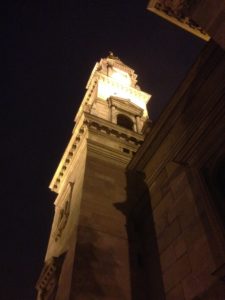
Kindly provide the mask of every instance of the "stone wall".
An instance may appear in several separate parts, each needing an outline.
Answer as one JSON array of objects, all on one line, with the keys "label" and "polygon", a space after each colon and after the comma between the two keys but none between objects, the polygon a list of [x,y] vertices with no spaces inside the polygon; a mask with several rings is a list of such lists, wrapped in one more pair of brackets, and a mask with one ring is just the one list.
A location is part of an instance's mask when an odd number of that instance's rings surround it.
[{"label": "stone wall", "polygon": [[150,187],[151,202],[152,206],[159,253],[164,287],[166,295],[166,299],[175,300],[175,299],[186,300],[193,299],[209,289],[215,283],[216,279],[211,273],[215,270],[215,266],[208,241],[206,232],[202,223],[201,216],[196,202],[195,195],[189,180],[189,170],[176,164],[172,171],[167,168],[165,168],[156,180]]},{"label": "stone wall", "polygon": [[131,298],[129,271],[129,254],[126,226],[126,219],[125,215],[120,207],[126,201],[126,193],[125,189],[126,185],[125,166],[119,166],[98,158],[94,157],[88,151],[83,189],[83,194],[81,203],[75,259],[73,270],[73,274],[70,299],[88,299],[86,300],[95,299],[119,299],[123,300]]},{"label": "stone wall", "polygon": [[[140,149],[127,168],[133,172],[143,172],[145,176],[145,182],[149,190],[149,199],[154,231],[157,242],[158,255],[160,260],[161,274],[166,300],[186,300],[195,299],[220,300],[225,299],[225,287],[224,283],[225,273],[225,229],[222,225],[220,212],[216,206],[217,194],[211,193],[210,186],[206,179],[210,173],[212,179],[214,166],[225,156],[225,97],[224,93],[225,75],[225,54],[223,50],[212,42],[206,47],[164,111],[157,122],[153,126]],[[137,195],[136,203],[141,202],[141,197]],[[154,271],[158,274],[158,268]]]}]

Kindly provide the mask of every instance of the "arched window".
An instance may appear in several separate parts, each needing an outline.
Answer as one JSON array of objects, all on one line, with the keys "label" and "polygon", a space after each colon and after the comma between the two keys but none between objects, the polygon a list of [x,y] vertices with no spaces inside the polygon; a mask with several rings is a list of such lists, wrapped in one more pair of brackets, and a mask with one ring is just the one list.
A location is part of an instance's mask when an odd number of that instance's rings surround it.
[{"label": "arched window", "polygon": [[117,124],[127,129],[132,130],[133,130],[133,122],[130,118],[125,115],[121,114],[118,114],[117,117]]}]

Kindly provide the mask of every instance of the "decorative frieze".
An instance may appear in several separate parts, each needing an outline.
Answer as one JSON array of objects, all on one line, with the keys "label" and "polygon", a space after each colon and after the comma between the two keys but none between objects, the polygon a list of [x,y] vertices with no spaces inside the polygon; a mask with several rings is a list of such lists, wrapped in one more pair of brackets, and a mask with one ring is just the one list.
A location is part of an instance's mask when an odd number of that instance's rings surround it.
[{"label": "decorative frieze", "polygon": [[194,1],[192,0],[186,1],[188,0],[178,0],[174,1],[168,0],[150,0],[148,5],[148,9],[154,13],[165,19],[178,26],[207,41],[210,39],[209,35],[195,22],[188,16],[188,12]]},{"label": "decorative frieze", "polygon": [[77,130],[77,135],[75,132],[72,137],[68,147],[64,154],[64,158],[61,162],[61,167],[56,174],[58,174],[53,180],[50,186],[56,193],[59,189],[60,185],[72,162],[78,149],[79,144],[83,138],[87,138],[89,130],[94,130],[98,134],[106,136],[109,138],[120,140],[120,143],[125,143],[125,146],[120,147],[122,153],[127,154],[123,149],[129,149],[129,153],[137,152],[134,148],[139,148],[143,141],[144,136],[135,132],[131,130],[128,130],[110,122],[105,120],[100,119],[88,113],[84,113],[83,123],[81,125],[80,129]]}]

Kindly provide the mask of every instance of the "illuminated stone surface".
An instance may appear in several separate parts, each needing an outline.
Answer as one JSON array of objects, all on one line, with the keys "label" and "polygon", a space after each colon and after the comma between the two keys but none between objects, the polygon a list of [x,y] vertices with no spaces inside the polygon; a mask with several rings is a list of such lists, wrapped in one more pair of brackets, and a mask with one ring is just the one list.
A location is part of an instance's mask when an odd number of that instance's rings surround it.
[{"label": "illuminated stone surface", "polygon": [[134,71],[111,53],[108,57],[96,64],[87,83],[87,91],[75,119],[76,123],[71,138],[50,185],[51,190],[58,194],[55,203],[55,213],[46,256],[46,270],[50,268],[54,257],[58,258],[65,253],[64,262],[59,266],[60,270],[54,265],[50,273],[44,272],[37,285],[39,293],[39,299],[55,299],[59,300],[70,299],[132,299],[131,291],[129,259],[129,249],[126,223],[126,213],[116,206],[126,201],[126,174],[125,170],[127,165],[140,146],[144,139],[144,126],[148,119],[146,105],[151,96],[141,90],[137,85],[137,76]]}]

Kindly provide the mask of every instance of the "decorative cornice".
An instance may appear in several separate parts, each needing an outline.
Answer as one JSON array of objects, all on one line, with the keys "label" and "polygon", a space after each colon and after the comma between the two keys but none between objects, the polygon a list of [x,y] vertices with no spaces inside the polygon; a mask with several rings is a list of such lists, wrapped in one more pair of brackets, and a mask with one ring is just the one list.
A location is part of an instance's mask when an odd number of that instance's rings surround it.
[{"label": "decorative cornice", "polygon": [[93,115],[86,112],[84,112],[85,119],[90,128],[90,126],[96,126],[96,129],[97,127],[99,131],[106,131],[108,135],[109,134],[113,136],[117,136],[119,138],[124,136],[127,141],[132,142],[130,141],[137,143],[135,144],[140,144],[140,142],[142,143],[144,139],[144,136],[132,130],[127,129],[111,122]]},{"label": "decorative cornice", "polygon": [[79,129],[80,130],[76,130],[72,136],[70,141],[65,151],[57,169],[49,187],[52,191],[57,192],[58,192],[62,181],[66,174],[74,158],[81,141],[85,135],[87,128],[87,124],[84,120],[82,124]]},{"label": "decorative cornice", "polygon": [[199,37],[206,41],[209,41],[210,37],[202,28],[187,15],[194,1],[192,0],[187,1],[187,0],[168,1],[162,0],[150,0],[147,9],[152,12],[178,26]]},{"label": "decorative cornice", "polygon": [[104,160],[110,161],[114,164],[120,165],[121,166],[126,167],[132,157],[131,153],[125,153],[121,151],[110,147],[105,144],[99,143],[91,139],[87,139],[87,148],[88,152],[89,152],[96,157]]},{"label": "decorative cornice", "polygon": [[[94,116],[84,111],[78,123],[76,126],[70,141],[66,149],[57,169],[53,178],[49,186],[51,190],[58,193],[60,189],[61,183],[65,177],[72,163],[80,144],[83,139],[88,137],[88,132],[94,132],[101,136],[106,137],[118,142],[122,145],[124,145],[124,147],[121,146],[121,155],[129,157],[133,155],[140,146],[144,140],[144,136],[135,132],[119,126],[96,116]],[[112,148],[112,152],[116,150]]]},{"label": "decorative cornice", "polygon": [[125,100],[118,97],[112,96],[107,99],[110,107],[113,106],[117,107],[126,112],[129,112],[133,114],[134,115],[142,117],[143,113],[144,110],[135,104],[133,103],[129,100]]}]

